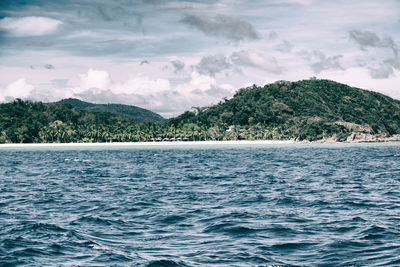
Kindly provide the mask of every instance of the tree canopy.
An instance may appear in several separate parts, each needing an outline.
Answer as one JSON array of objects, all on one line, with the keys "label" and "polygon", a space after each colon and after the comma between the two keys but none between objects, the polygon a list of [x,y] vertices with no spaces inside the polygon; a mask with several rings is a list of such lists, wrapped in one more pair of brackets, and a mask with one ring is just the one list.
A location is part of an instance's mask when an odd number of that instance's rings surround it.
[{"label": "tree canopy", "polygon": [[166,122],[143,121],[139,124],[134,118],[124,115],[124,110],[132,110],[123,105],[116,105],[124,107],[114,109],[113,113],[87,109],[95,104],[79,101],[73,105],[69,101],[57,103],[47,103],[18,100],[8,103],[0,104],[0,143],[78,142],[101,142],[183,140],[285,140],[289,139],[314,141],[330,137],[342,142],[352,133],[357,132],[389,136],[400,133],[400,101],[378,93],[352,87],[329,80],[312,80],[293,82],[280,81],[260,87],[255,86],[239,89],[231,99],[224,99],[219,104],[208,107],[195,107],[193,111],[188,111]]}]

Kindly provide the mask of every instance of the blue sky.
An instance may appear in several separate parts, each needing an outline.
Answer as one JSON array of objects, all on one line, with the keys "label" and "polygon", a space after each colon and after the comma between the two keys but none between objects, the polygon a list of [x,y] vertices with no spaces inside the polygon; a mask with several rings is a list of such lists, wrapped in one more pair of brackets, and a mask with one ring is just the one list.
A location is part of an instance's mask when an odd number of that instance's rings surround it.
[{"label": "blue sky", "polygon": [[17,97],[48,102],[70,97],[98,103],[121,103],[135,105],[155,111],[166,117],[174,116],[194,106],[204,106],[217,103],[224,97],[231,97],[237,89],[254,84],[261,85],[279,80],[295,81],[312,77],[324,78],[383,93],[400,100],[400,0],[375,1],[369,0],[339,1],[297,0],[207,0],[203,1],[141,0],[67,0],[63,1],[25,0],[1,0],[0,7],[0,101],[5,102]]}]

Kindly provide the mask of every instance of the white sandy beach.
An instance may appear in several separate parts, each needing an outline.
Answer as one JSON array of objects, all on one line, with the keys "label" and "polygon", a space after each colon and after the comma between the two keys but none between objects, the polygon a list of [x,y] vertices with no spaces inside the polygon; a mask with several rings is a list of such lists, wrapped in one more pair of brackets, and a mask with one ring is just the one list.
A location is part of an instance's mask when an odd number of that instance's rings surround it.
[{"label": "white sandy beach", "polygon": [[332,147],[355,146],[383,146],[400,145],[400,141],[394,140],[389,140],[385,142],[380,141],[370,142],[301,142],[290,140],[281,141],[279,140],[256,140],[252,141],[246,140],[242,140],[238,141],[180,141],[170,142],[166,141],[160,142],[126,142],[92,143],[48,143],[0,144],[0,151],[15,150],[68,150],[108,150],[131,149],[202,149],[225,148],[237,148],[260,147],[284,147],[288,146],[305,147]]},{"label": "white sandy beach", "polygon": [[298,142],[289,140],[285,141],[273,140],[256,140],[252,141],[246,140],[236,141],[194,141],[156,142],[119,142],[97,143],[41,143],[7,144],[1,144],[0,148],[46,148],[46,147],[50,148],[77,147],[116,147],[120,148],[129,147],[160,147],[183,146],[195,146],[199,147],[204,146],[217,146],[246,145],[271,145],[290,144],[294,144]]}]

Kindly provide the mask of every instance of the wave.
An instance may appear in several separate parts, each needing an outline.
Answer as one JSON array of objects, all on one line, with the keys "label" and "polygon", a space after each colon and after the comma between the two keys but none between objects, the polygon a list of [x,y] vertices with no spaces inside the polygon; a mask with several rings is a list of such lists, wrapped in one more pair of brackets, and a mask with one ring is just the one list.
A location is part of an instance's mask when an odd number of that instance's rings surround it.
[{"label": "wave", "polygon": [[306,149],[298,147],[287,149],[264,147],[248,149],[143,149],[78,151],[74,150],[37,152],[17,151],[0,153],[0,265],[41,266],[45,265],[110,266],[215,266],[302,265],[308,266],[385,265],[399,265],[400,233],[399,227],[400,201],[398,177],[400,146],[359,146],[314,147]]}]

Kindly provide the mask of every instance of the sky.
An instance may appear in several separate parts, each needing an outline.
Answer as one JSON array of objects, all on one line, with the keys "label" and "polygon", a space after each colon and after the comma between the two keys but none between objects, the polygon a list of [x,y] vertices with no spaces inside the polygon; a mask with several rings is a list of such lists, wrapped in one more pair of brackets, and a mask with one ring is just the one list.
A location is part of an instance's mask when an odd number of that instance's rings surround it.
[{"label": "sky", "polygon": [[41,0],[0,0],[0,102],[7,102],[17,98],[49,102],[71,97],[94,103],[119,103],[133,105],[152,110],[167,118],[177,115],[196,106],[208,106],[233,96],[238,89],[256,84],[260,86],[280,80],[296,81],[313,77],[333,80],[361,88],[376,91],[400,100],[400,0],[205,0],[201,1],[191,0],[65,0],[61,1]]}]

